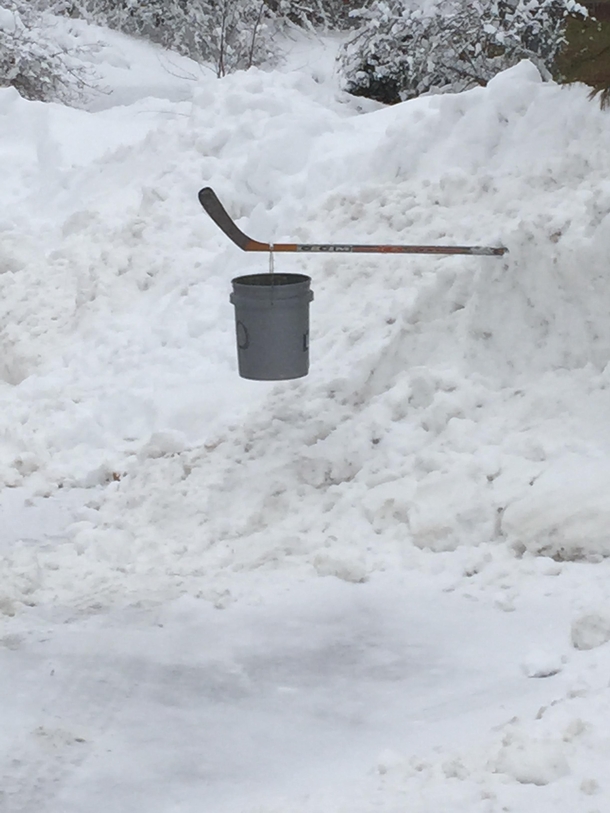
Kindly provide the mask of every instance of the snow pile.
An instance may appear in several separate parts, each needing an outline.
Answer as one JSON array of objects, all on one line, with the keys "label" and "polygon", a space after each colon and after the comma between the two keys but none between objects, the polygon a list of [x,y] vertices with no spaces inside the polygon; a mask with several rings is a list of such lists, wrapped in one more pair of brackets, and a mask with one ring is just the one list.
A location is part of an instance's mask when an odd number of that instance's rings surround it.
[{"label": "snow pile", "polygon": [[[363,115],[305,73],[248,73],[193,82],[191,102],[152,101],[90,113],[23,102],[11,90],[1,92],[17,181],[6,189],[11,213],[3,228],[3,417],[6,446],[1,476],[10,486],[28,482],[45,495],[58,487],[96,488],[67,534],[47,556],[33,550],[7,553],[7,587],[18,599],[21,580],[63,601],[94,594],[203,588],[227,570],[290,565],[359,582],[378,569],[419,561],[416,550],[445,551],[493,543],[567,559],[606,555],[607,360],[610,354],[610,292],[604,278],[609,246],[608,118],[587,101],[585,91],[542,84],[534,67],[524,62],[481,88],[461,95],[431,97]],[[282,268],[310,273],[314,280],[312,374],[305,380],[268,387],[236,379],[229,293],[229,277],[261,266],[261,258],[241,255],[197,208],[196,190],[211,184],[242,228],[261,239],[507,244],[507,258],[281,258]]]}]

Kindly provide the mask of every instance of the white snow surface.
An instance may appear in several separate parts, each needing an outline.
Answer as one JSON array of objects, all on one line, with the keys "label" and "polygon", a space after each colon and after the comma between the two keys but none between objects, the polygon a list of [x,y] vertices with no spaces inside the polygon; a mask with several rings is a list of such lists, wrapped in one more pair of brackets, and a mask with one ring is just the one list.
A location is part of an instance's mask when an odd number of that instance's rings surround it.
[{"label": "white snow surface", "polygon": [[[601,813],[610,809],[610,365],[610,116],[588,99],[586,88],[547,85],[527,61],[469,93],[426,97],[389,108],[342,94],[332,64],[337,41],[293,38],[282,66],[224,77],[148,44],[73,21],[62,21],[70,40],[85,43],[103,91],[90,92],[81,109],[25,101],[11,88],[0,89],[0,504],[5,522],[0,541],[0,812],[5,813],[441,813]],[[196,192],[209,184],[245,232],[266,241],[506,245],[503,257],[277,255],[275,269],[313,277],[311,373],[304,379],[270,384],[238,378],[229,281],[242,272],[266,271],[267,257],[240,253],[200,209]]]}]

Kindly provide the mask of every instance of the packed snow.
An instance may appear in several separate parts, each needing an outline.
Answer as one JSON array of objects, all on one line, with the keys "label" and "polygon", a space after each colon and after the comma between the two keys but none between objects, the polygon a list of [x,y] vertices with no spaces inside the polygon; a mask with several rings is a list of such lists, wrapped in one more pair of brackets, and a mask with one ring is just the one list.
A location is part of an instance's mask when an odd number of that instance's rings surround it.
[{"label": "packed snow", "polygon": [[[610,319],[610,119],[582,88],[546,84],[528,61],[496,77],[487,86],[456,95],[432,95],[389,108],[342,93],[333,69],[337,41],[293,36],[280,67],[223,77],[144,42],[67,20],[65,36],[86,44],[99,90],[90,89],[81,109],[26,101],[10,88],[0,89],[0,302],[0,499],[5,525],[0,541],[0,810],[4,813],[373,813],[523,813],[602,813],[610,808]],[[311,373],[304,379],[270,384],[238,377],[229,281],[240,273],[267,270],[267,256],[241,253],[200,209],[196,192],[211,185],[244,232],[266,241],[505,245],[505,257],[277,255],[275,268],[312,276]]]}]

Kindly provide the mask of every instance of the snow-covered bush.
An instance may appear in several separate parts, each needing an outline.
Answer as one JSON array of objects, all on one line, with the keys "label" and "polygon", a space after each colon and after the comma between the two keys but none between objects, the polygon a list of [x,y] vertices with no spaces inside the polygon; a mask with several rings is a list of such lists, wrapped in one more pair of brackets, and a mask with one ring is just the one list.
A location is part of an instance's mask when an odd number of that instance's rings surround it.
[{"label": "snow-covered bush", "polygon": [[62,40],[60,32],[56,30],[51,16],[40,12],[34,4],[15,0],[2,0],[0,6],[0,86],[14,86],[25,99],[75,103],[86,82],[85,72],[74,50]]},{"label": "snow-covered bush", "polygon": [[573,0],[439,0],[431,7],[414,7],[411,0],[374,0],[369,7],[358,12],[363,25],[344,47],[340,56],[340,69],[348,92],[391,103],[414,97],[434,89],[463,90],[476,85],[484,85],[497,73],[526,58],[534,62],[546,79],[552,76],[554,61],[565,41],[565,27],[569,15],[587,16],[586,10]]},{"label": "snow-covered bush", "polygon": [[[328,29],[341,29],[353,25],[353,19],[350,15],[350,9],[354,4],[353,0],[266,0],[268,6],[273,12],[277,19],[290,21],[302,27],[322,27]],[[364,0],[356,5],[360,7],[366,4]]]},{"label": "snow-covered bush", "polygon": [[303,27],[341,28],[352,24],[349,12],[349,4],[344,0],[34,0],[39,3],[44,3],[56,13],[74,16],[133,35],[144,37],[163,46],[200,61],[213,62],[220,77],[233,70],[274,61],[276,49],[272,43],[274,33],[285,24],[296,24]]},{"label": "snow-covered bush", "polygon": [[272,15],[266,0],[37,0],[46,3],[56,13],[83,18],[90,22],[115,29],[131,35],[144,37],[163,46],[200,61],[213,62],[220,77],[230,71],[269,61],[273,52],[270,41],[271,33],[268,23]]}]

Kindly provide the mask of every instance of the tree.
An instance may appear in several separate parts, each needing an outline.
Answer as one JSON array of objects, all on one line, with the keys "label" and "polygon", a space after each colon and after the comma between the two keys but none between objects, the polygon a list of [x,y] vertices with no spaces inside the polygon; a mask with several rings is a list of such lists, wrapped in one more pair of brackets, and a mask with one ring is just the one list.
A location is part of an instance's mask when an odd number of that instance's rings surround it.
[{"label": "tree", "polygon": [[569,15],[586,16],[586,10],[573,0],[439,0],[430,10],[413,6],[411,0],[373,0],[370,7],[358,13],[363,25],[344,47],[340,56],[340,69],[347,91],[391,104],[436,89],[460,91],[476,85],[484,85],[495,75],[525,58],[535,62],[545,80],[551,78],[555,59],[565,41],[565,27]]}]

